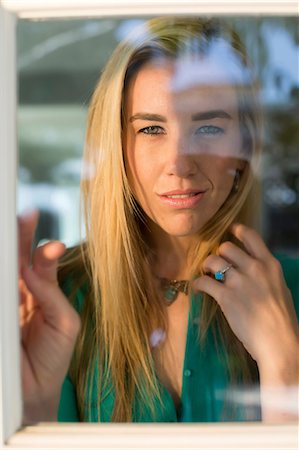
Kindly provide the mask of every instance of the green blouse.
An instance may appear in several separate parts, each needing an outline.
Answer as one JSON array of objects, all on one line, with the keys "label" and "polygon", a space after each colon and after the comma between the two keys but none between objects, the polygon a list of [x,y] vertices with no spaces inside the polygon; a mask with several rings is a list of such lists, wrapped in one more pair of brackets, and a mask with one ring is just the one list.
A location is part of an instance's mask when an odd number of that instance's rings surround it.
[{"label": "green blouse", "polygon": [[[201,298],[201,294],[193,297],[189,314],[187,335],[183,371],[182,390],[179,410],[176,410],[172,397],[166,388],[158,381],[162,402],[154,398],[155,410],[154,418],[149,408],[136,397],[133,405],[132,416],[134,422],[206,422],[260,420],[259,391],[257,386],[249,390],[240,384],[230,385],[225,349],[217,347],[211,331],[208,335],[203,348],[198,344],[198,327]],[[67,375],[62,387],[58,416],[58,420],[62,422],[79,422],[75,387]],[[292,293],[297,314],[299,317],[299,260],[279,256],[282,265],[286,281]],[[101,422],[110,422],[114,404],[115,396],[113,389],[104,398],[100,406]],[[98,422],[97,407],[97,389],[96,385],[97,373],[95,373],[93,379],[92,395],[93,401],[91,411],[86,411],[84,420],[90,422]],[[76,304],[84,303],[84,294],[79,290],[77,294]]]}]

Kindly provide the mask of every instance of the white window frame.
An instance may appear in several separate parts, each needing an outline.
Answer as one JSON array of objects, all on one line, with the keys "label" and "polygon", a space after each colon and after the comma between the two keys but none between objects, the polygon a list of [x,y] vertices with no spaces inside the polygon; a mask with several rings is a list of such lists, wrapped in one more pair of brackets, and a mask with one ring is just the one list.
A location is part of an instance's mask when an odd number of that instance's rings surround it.
[{"label": "white window frame", "polygon": [[19,331],[17,315],[18,296],[17,287],[17,246],[16,195],[17,153],[16,124],[16,75],[15,26],[18,18],[38,18],[135,15],[195,13],[232,14],[247,15],[258,14],[298,16],[298,1],[237,1],[163,0],[39,0],[0,0],[0,209],[1,213],[0,228],[0,284],[2,292],[0,309],[0,448],[118,448],[291,448],[298,448],[298,424],[267,425],[262,423],[232,424],[133,424],[125,425],[41,423],[34,426],[22,427],[22,405],[20,371]]}]

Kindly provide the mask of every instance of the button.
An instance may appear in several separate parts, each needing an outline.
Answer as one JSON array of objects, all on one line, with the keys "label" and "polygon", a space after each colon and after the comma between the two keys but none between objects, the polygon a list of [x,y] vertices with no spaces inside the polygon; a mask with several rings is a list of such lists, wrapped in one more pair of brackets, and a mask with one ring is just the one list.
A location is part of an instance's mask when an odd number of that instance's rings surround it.
[{"label": "button", "polygon": [[190,369],[185,369],[184,374],[185,377],[190,377],[192,373]]}]

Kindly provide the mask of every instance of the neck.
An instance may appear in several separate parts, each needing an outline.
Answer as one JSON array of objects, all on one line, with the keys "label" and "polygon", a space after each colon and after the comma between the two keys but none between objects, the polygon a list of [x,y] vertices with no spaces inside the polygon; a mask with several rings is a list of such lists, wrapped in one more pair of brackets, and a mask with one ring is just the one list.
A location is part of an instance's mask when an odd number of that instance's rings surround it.
[{"label": "neck", "polygon": [[166,233],[156,226],[151,231],[149,238],[152,251],[152,256],[153,270],[156,275],[163,278],[174,279],[188,279],[190,275],[191,260],[195,246],[199,242],[196,236],[172,236]]}]

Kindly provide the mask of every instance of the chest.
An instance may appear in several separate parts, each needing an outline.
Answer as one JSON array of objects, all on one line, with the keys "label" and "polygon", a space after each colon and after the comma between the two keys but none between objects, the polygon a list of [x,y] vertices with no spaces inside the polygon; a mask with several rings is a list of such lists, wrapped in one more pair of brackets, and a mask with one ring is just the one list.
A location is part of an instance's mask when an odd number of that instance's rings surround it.
[{"label": "chest", "polygon": [[155,350],[154,355],[156,370],[159,378],[162,383],[170,393],[177,409],[179,407],[182,389],[183,372],[188,328],[189,306],[188,299],[184,298],[180,303],[178,298],[177,302],[167,308],[167,315],[168,327],[163,344]]}]

